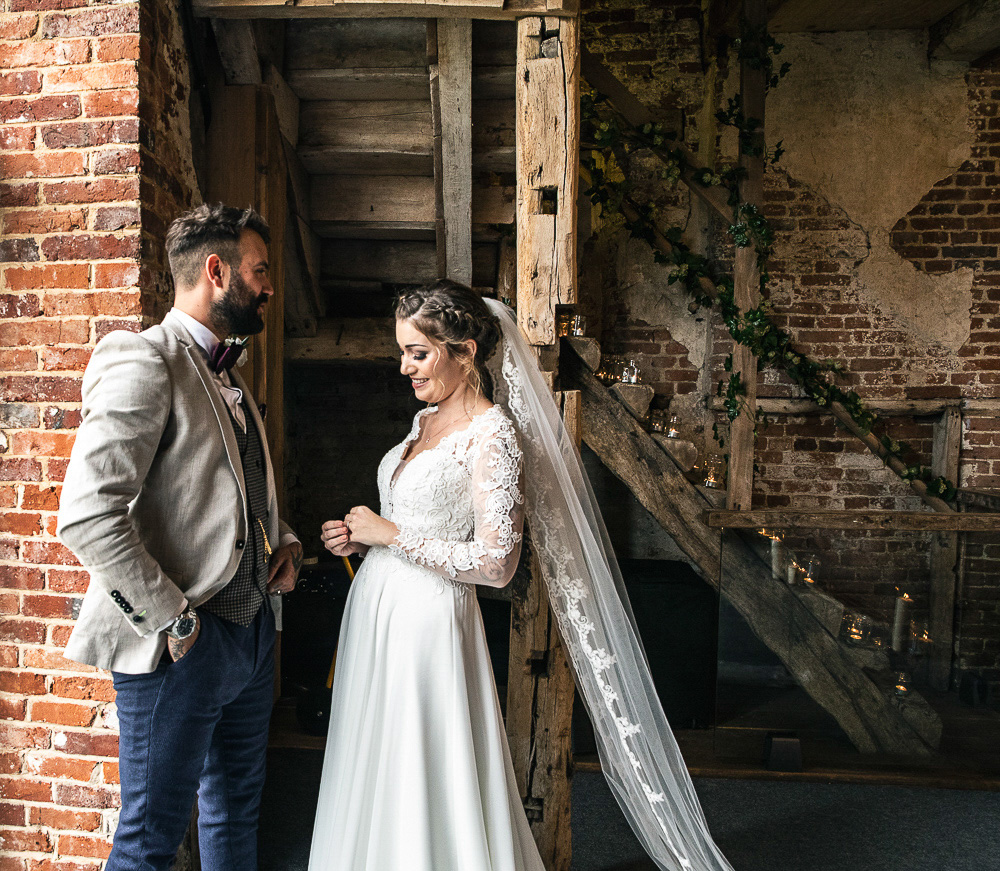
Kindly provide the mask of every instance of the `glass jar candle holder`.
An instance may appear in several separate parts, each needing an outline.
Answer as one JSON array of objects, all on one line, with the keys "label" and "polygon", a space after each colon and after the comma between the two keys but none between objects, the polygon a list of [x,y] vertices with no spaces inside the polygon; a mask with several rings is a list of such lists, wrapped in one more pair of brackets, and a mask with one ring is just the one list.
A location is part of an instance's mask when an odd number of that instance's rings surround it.
[{"label": "glass jar candle holder", "polygon": [[668,425],[666,411],[659,409],[652,409],[650,412],[650,428],[652,432],[659,433],[664,433]]},{"label": "glass jar candle holder", "polygon": [[570,324],[569,333],[575,337],[581,337],[585,336],[586,322],[585,316],[581,315],[574,315]]},{"label": "glass jar candle holder", "polygon": [[557,315],[557,336],[561,338],[566,337],[570,335],[574,316],[572,312],[568,311],[560,311]]},{"label": "glass jar candle holder", "polygon": [[678,415],[674,414],[670,416],[667,431],[667,437],[673,439],[680,439],[680,432],[679,428],[680,424]]},{"label": "glass jar candle holder", "polygon": [[708,488],[717,489],[722,489],[725,485],[725,464],[723,458],[717,454],[711,454],[707,460],[705,466],[705,476],[703,480],[703,485]]}]

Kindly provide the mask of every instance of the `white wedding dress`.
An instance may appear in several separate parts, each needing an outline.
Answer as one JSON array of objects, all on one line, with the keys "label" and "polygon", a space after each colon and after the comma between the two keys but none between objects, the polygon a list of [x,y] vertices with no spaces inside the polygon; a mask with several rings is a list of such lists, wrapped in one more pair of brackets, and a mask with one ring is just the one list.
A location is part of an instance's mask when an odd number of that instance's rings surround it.
[{"label": "white wedding dress", "polygon": [[372,547],[352,584],[342,624],[333,692],[332,712],[309,863],[309,871],[544,871],[515,783],[474,584],[511,578],[520,552],[524,506],[520,482],[521,454],[513,425],[497,405],[475,417],[467,429],[447,435],[439,444],[403,463],[404,453],[434,409],[419,412],[408,439],[385,455],[377,472],[382,514],[401,529],[393,547]]}]

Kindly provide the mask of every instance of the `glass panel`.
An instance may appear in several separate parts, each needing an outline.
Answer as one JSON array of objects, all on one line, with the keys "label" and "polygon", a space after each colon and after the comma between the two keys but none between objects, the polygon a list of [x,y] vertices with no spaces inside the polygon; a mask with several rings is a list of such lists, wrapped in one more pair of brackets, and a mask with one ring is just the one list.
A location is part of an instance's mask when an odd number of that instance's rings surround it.
[{"label": "glass panel", "polygon": [[[950,639],[936,645],[929,624],[932,599],[955,584],[954,574],[932,583],[932,570],[948,540],[936,533],[853,530],[726,530],[722,537],[715,756],[733,763],[782,769],[892,768],[910,770],[938,767],[960,777],[997,771],[996,751],[986,749],[988,736],[999,736],[997,714],[982,705],[973,709],[955,692],[946,692],[952,660]],[[964,675],[956,669],[951,676],[951,685],[958,689]],[[941,692],[931,688],[931,673],[937,673]],[[964,535],[948,533],[954,548]]]}]

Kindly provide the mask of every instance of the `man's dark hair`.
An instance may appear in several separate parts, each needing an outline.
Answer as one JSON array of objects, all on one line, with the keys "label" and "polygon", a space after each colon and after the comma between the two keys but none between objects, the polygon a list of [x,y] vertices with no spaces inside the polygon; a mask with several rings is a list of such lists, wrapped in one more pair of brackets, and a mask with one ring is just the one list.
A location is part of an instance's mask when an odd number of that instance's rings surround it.
[{"label": "man's dark hair", "polygon": [[217,203],[200,205],[176,218],[169,227],[166,238],[166,249],[170,268],[176,287],[189,288],[196,284],[207,257],[214,253],[233,268],[238,268],[240,261],[239,241],[243,230],[251,230],[259,234],[266,244],[270,241],[269,225],[253,208],[241,209]]}]

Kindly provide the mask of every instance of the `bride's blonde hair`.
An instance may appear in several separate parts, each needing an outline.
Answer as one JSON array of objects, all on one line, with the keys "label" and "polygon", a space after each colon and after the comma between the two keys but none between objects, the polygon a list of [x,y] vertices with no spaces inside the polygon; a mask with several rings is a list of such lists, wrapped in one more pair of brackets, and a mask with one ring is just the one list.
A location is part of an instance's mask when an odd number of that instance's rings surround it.
[{"label": "bride's blonde hair", "polygon": [[[441,279],[429,285],[401,292],[395,302],[395,318],[412,322],[415,328],[441,347],[463,367],[468,385],[477,393],[492,399],[492,380],[485,366],[500,340],[500,324],[479,295],[469,287],[447,279]],[[470,340],[476,343],[475,355],[471,354],[467,344]]]}]

